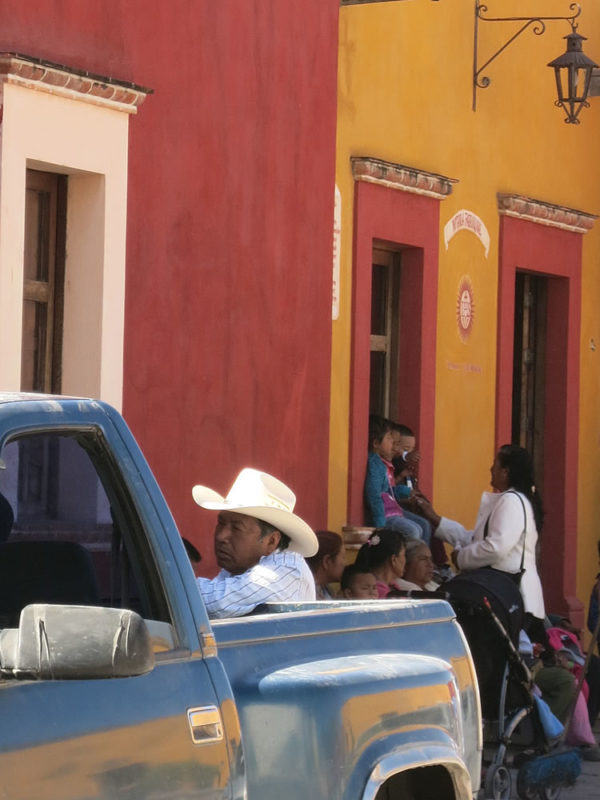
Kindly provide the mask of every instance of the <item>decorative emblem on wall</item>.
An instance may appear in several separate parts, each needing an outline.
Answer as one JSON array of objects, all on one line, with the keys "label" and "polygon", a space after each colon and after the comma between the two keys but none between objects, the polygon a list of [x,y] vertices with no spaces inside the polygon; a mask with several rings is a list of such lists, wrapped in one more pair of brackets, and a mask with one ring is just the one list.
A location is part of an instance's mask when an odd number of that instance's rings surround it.
[{"label": "decorative emblem on wall", "polygon": [[474,305],[472,285],[469,277],[465,275],[460,280],[457,299],[457,322],[459,334],[464,343],[467,340],[472,330],[474,317]]},{"label": "decorative emblem on wall", "polygon": [[448,221],[444,227],[444,241],[446,249],[448,249],[449,243],[456,233],[462,230],[465,230],[476,235],[484,247],[486,259],[488,256],[490,245],[490,235],[483,221],[474,213],[466,209],[461,209]]}]

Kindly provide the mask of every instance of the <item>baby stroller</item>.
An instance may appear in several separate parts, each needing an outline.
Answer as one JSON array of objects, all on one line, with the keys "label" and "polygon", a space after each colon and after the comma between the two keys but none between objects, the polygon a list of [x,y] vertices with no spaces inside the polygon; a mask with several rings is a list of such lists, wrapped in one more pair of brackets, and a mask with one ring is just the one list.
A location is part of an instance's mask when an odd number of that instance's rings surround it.
[{"label": "baby stroller", "polygon": [[487,800],[509,800],[512,780],[509,767],[517,768],[517,793],[524,800],[554,800],[564,785],[572,785],[580,770],[579,753],[561,748],[559,735],[551,740],[542,725],[532,687],[533,681],[528,667],[518,650],[525,614],[520,590],[511,577],[497,570],[487,568],[461,573],[443,585],[470,647],[478,679],[483,720],[485,782],[479,795]]}]

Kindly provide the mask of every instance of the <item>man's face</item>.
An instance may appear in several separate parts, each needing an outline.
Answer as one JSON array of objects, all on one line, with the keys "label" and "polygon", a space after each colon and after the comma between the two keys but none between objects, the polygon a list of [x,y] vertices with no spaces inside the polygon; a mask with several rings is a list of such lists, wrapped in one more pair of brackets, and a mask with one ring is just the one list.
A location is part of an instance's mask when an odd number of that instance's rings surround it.
[{"label": "man's face", "polygon": [[241,574],[257,564],[262,556],[267,555],[274,551],[279,543],[280,535],[277,531],[261,538],[261,530],[258,522],[255,518],[235,512],[223,511],[219,513],[214,536],[214,542],[215,554],[218,565],[234,575]]},{"label": "man's face", "polygon": [[391,431],[393,442],[393,457],[395,458],[402,455],[402,440],[403,438],[399,431],[395,430]]},{"label": "man's face", "polygon": [[404,453],[409,454],[415,450],[416,442],[415,436],[407,436],[399,434],[399,441],[398,446],[401,454]]}]

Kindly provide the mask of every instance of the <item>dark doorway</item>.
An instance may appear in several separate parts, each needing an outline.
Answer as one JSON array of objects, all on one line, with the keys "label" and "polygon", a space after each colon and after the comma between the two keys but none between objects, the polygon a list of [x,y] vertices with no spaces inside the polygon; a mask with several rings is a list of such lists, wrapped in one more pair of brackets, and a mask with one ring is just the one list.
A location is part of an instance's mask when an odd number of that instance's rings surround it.
[{"label": "dark doorway", "polygon": [[61,393],[62,324],[63,320],[66,206],[66,176],[27,169],[26,181],[23,305],[21,388],[26,391]]},{"label": "dark doorway", "polygon": [[386,417],[395,417],[398,403],[398,353],[400,324],[399,317],[400,282],[400,253],[376,246],[373,250],[371,300],[370,361],[369,412]]},{"label": "dark doorway", "polygon": [[[66,218],[67,176],[27,169],[26,178],[23,303],[23,315],[21,345],[21,390],[57,394],[61,392]],[[20,442],[19,475],[19,516],[21,520],[43,513],[53,516],[57,498],[57,454],[47,442],[37,439]]]},{"label": "dark doorway", "polygon": [[532,455],[537,483],[543,492],[545,403],[547,330],[547,278],[517,270],[515,284],[512,428],[512,442],[526,448]]}]

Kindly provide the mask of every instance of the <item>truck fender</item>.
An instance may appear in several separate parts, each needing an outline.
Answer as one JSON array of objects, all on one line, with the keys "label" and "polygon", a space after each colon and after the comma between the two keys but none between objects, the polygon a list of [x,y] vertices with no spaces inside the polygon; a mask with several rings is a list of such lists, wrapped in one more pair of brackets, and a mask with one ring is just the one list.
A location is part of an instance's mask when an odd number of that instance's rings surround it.
[{"label": "truck fender", "polygon": [[[419,741],[411,741],[407,739],[401,744],[397,743],[390,753],[391,742],[387,741],[384,746],[388,753],[379,758],[369,771],[364,789],[360,796],[362,800],[374,800],[385,783],[389,785],[389,793],[384,797],[396,800],[417,800],[425,796],[434,796],[439,800],[472,800],[474,791],[467,767],[456,750],[456,744],[440,730],[431,731],[419,730]],[[411,786],[415,788],[415,794],[411,794]]]}]

